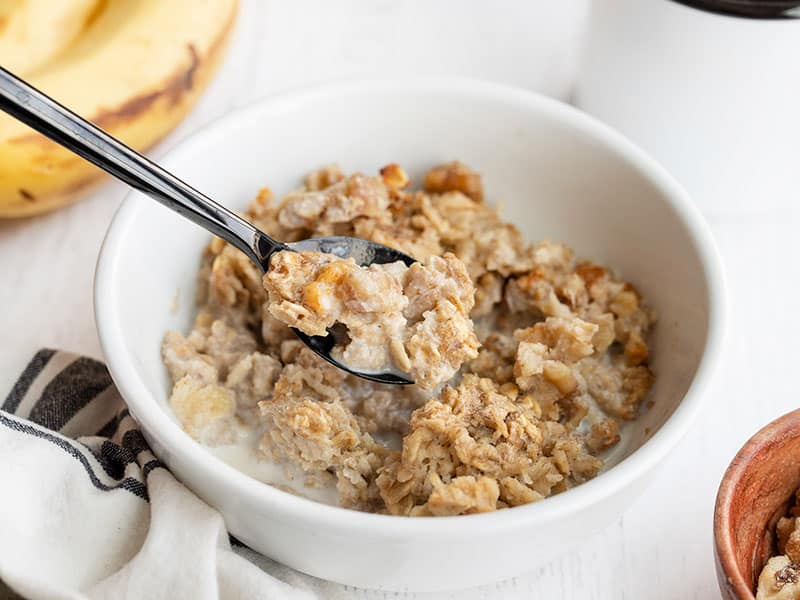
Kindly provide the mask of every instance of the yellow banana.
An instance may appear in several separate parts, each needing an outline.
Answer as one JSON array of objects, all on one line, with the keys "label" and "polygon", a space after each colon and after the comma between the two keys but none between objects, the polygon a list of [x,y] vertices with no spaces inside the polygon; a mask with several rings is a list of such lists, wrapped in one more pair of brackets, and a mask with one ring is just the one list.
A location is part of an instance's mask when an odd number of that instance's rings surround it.
[{"label": "yellow banana", "polygon": [[[145,150],[176,126],[190,109],[218,66],[235,19],[238,0],[0,0],[0,63],[137,150]],[[52,210],[74,199],[100,176],[99,170],[6,115],[0,113],[0,217],[26,216]]]},{"label": "yellow banana", "polygon": [[48,59],[56,55],[76,39],[101,5],[100,0],[0,0],[0,59],[5,68],[19,74],[32,74],[38,66],[46,63]]}]

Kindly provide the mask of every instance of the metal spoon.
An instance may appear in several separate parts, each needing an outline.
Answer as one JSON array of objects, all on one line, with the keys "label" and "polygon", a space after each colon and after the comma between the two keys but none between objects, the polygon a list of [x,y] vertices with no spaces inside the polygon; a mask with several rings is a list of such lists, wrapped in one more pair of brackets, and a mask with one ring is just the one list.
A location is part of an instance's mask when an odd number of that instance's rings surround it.
[{"label": "metal spoon", "polygon": [[[230,243],[243,252],[264,272],[268,270],[272,254],[286,250],[327,252],[342,258],[352,257],[360,266],[401,261],[410,266],[415,259],[394,249],[362,239],[338,236],[310,239],[287,244],[274,240],[237,215],[212,200],[105,132],[6,70],[0,67],[0,109],[119,179]],[[332,349],[342,341],[343,334],[333,327],[327,336],[309,336],[295,329],[298,337],[317,354],[334,365],[354,375],[380,383],[409,384],[413,382],[395,371],[363,372],[351,369],[331,356]]]}]

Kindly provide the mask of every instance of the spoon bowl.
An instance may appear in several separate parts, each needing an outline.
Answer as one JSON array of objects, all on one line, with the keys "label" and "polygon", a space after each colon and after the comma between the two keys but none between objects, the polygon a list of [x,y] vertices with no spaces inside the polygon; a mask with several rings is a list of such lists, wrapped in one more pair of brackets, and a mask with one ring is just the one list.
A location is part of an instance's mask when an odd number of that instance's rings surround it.
[{"label": "spoon bowl", "polygon": [[[417,261],[411,257],[395,249],[359,238],[340,236],[331,236],[327,237],[312,238],[286,244],[287,248],[294,251],[315,251],[334,255],[340,258],[353,258],[358,266],[367,266],[371,264],[385,264],[400,261],[409,266]],[[344,371],[368,380],[388,384],[413,384],[414,382],[398,371],[388,370],[374,372],[353,370],[333,357],[332,352],[336,346],[344,343],[346,336],[345,328],[336,326],[329,328],[327,336],[310,336],[295,328],[293,330],[297,337],[318,355],[325,360]]]}]

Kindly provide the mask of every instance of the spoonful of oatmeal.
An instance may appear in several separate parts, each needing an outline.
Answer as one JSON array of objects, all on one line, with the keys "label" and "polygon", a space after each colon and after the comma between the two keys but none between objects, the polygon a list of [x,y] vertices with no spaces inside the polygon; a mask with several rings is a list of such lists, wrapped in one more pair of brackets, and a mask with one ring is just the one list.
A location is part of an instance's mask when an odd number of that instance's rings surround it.
[{"label": "spoonful of oatmeal", "polygon": [[[0,68],[0,109],[44,135],[231,244],[253,261],[264,275],[270,314],[293,328],[298,337],[323,359],[352,374],[374,381],[393,384],[417,384],[429,389],[451,378],[465,360],[476,357],[479,344],[468,315],[474,303],[474,288],[463,263],[453,255],[434,257],[425,266],[395,249],[356,237],[330,236],[285,243],[275,240],[238,215],[226,209],[110,135],[4,69]],[[386,167],[379,182],[343,182],[298,206],[295,214],[301,219],[304,210],[341,210],[349,194],[361,202],[375,201],[408,179],[398,166]]]}]

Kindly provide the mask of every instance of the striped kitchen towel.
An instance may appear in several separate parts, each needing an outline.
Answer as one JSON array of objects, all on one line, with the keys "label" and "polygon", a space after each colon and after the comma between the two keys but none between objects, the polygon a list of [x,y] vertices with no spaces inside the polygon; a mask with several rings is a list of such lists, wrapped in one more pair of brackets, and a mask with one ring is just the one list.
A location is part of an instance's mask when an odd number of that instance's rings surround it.
[{"label": "striped kitchen towel", "polygon": [[180,484],[151,452],[118,393],[105,366],[96,360],[44,349],[36,354],[3,402],[0,412],[0,579],[15,592],[31,599],[135,598],[160,599],[252,598],[289,599],[329,597],[342,593],[341,587],[301,575],[260,555],[229,538],[221,515]]}]

